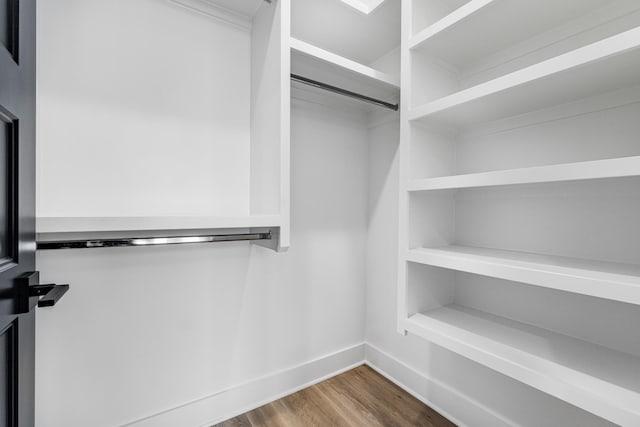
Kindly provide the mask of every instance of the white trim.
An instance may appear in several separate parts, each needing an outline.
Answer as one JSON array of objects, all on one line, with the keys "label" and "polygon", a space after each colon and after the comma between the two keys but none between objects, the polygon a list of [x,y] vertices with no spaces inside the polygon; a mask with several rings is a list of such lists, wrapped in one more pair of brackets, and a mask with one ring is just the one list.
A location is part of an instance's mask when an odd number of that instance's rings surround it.
[{"label": "white trim", "polygon": [[[370,343],[360,343],[348,348],[221,390],[210,395],[135,421],[124,424],[120,427],[207,427],[242,414],[357,367],[365,364],[431,408],[461,427],[471,426],[461,420],[473,420],[473,425],[483,425],[495,427],[512,427],[517,425],[512,421],[508,420],[470,397],[433,378],[429,377]],[[456,418],[444,408],[443,402],[457,414],[462,415]]]},{"label": "white trim", "polygon": [[[365,364],[452,422],[460,427],[470,427],[472,424],[465,423],[461,418],[453,416],[450,412],[444,409],[438,402],[445,402],[449,407],[454,406],[456,414],[464,414],[464,419],[472,420],[474,426],[511,427],[518,426],[513,421],[509,420],[477,401],[467,396],[434,378],[429,377],[370,343],[365,343]],[[415,390],[427,391],[429,396],[420,393]]]},{"label": "white trim", "polygon": [[247,32],[251,31],[252,21],[252,17],[218,5],[208,0],[168,0],[169,2],[197,13],[201,14],[237,28]]},{"label": "white trim", "polygon": [[177,426],[192,427],[207,427],[236,416],[293,393],[361,365],[364,363],[365,343],[360,343],[348,348],[242,383],[216,392],[204,397],[138,420],[132,421],[122,425],[121,427],[173,427]]}]

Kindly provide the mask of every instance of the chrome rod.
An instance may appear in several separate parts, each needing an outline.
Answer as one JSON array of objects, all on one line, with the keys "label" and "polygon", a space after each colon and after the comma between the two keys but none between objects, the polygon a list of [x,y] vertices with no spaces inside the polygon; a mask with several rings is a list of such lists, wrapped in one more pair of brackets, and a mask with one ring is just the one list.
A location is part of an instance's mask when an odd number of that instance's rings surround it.
[{"label": "chrome rod", "polygon": [[39,241],[37,244],[37,249],[42,250],[65,249],[83,249],[96,248],[119,247],[146,246],[188,244],[239,241],[271,240],[272,236],[270,231],[265,233],[231,234],[215,235],[193,236],[161,237],[128,238],[110,239],[72,240],[48,241]]},{"label": "chrome rod", "polygon": [[377,106],[397,111],[398,109],[398,104],[393,104],[364,95],[344,89],[298,75],[294,74],[291,74],[291,80],[297,82],[345,96],[357,99]]}]

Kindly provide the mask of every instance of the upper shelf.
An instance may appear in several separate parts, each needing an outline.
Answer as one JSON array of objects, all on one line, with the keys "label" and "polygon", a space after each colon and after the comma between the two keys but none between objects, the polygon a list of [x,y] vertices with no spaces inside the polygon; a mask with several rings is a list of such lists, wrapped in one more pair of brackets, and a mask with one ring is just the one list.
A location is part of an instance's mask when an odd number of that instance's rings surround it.
[{"label": "upper shelf", "polygon": [[442,190],[509,185],[558,182],[640,176],[640,156],[627,157],[552,165],[458,175],[421,179],[416,179],[409,182],[408,191]]},{"label": "upper shelf", "polygon": [[127,231],[190,230],[248,228],[279,227],[281,223],[280,217],[276,215],[256,216],[219,217],[199,216],[125,217],[37,217],[36,222],[36,232],[40,234],[51,233],[108,232]]},{"label": "upper shelf", "polygon": [[409,42],[410,49],[427,52],[459,68],[463,69],[483,58],[556,27],[587,12],[607,3],[607,0],[569,0],[542,2],[536,1],[487,0],[471,0],[445,17],[417,33]]},{"label": "upper shelf", "polygon": [[443,268],[539,286],[634,304],[640,304],[640,266],[626,264],[596,261],[482,248],[457,246],[449,246],[438,248],[420,248],[409,250],[407,254],[407,261]]},{"label": "upper shelf", "polygon": [[483,312],[453,305],[413,315],[406,322],[406,330],[447,349],[601,417],[623,426],[640,426],[640,359],[628,354],[547,330]]},{"label": "upper shelf", "polygon": [[303,41],[291,38],[291,67],[292,73],[357,93],[388,102],[396,103],[399,95],[399,78],[382,72],[312,45]]},{"label": "upper shelf", "polygon": [[400,86],[399,77],[390,75],[336,54],[330,52],[295,38],[291,38],[292,66],[294,70],[306,61],[312,66],[325,69],[327,73],[336,74],[342,74],[346,77],[351,77],[362,80],[374,85],[378,85],[386,89],[393,88],[399,90]]},{"label": "upper shelf", "polygon": [[431,123],[435,122],[456,127],[464,127],[518,115],[552,106],[563,104],[607,92],[640,84],[640,27],[638,27],[567,53],[425,104],[409,111],[409,120]]}]

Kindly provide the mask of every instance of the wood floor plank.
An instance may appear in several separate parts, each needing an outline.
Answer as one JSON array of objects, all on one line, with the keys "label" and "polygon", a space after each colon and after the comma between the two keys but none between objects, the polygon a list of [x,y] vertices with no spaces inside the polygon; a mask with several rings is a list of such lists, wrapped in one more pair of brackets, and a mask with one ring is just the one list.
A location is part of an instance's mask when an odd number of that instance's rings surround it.
[{"label": "wood floor plank", "polygon": [[[432,418],[432,410],[386,379],[382,377],[367,367],[361,367],[354,370],[349,377],[337,377],[333,379],[337,384],[337,388],[347,396],[357,396],[359,404],[381,421],[383,425],[391,427],[396,426],[400,427],[409,426],[433,427],[442,425],[449,426],[453,424],[437,424],[442,417]],[[363,394],[362,390],[367,390]]]},{"label": "wood floor plank", "polygon": [[220,424],[219,423],[219,427],[252,427],[251,421],[248,419],[246,414],[242,414],[242,415],[236,417],[228,420]]},{"label": "wood floor plank", "polygon": [[454,425],[435,411],[413,397],[387,379],[378,374],[369,367],[363,366],[355,369],[352,376],[346,377],[335,377],[334,379],[341,382],[341,387],[353,393],[362,388],[368,388],[369,392],[359,397],[362,403],[366,405],[368,410],[385,420],[385,426],[402,426],[449,427]]},{"label": "wood floor plank", "polygon": [[363,365],[347,372],[219,424],[213,427],[372,427],[456,427],[451,422],[367,366]]}]

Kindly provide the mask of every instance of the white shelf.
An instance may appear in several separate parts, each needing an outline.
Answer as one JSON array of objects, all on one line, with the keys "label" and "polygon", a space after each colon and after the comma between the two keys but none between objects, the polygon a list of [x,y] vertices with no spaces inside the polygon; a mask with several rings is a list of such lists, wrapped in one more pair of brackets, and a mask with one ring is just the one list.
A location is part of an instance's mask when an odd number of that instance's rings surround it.
[{"label": "white shelf", "polygon": [[572,181],[640,176],[640,156],[572,163],[477,173],[422,179],[416,179],[409,182],[408,191],[444,190],[496,186]]},{"label": "white shelf", "polygon": [[212,217],[204,216],[184,216],[136,217],[37,217],[36,222],[36,230],[38,234],[49,233],[94,232],[135,231],[168,230],[230,229],[239,228],[277,227],[282,224],[278,215],[265,215],[262,216]]},{"label": "white shelf", "polygon": [[[392,103],[396,103],[399,97],[400,85],[399,78],[385,73],[322,49],[300,40],[291,38],[291,67],[292,73],[357,93]],[[324,97],[328,94],[334,99],[341,96],[316,89],[298,83],[294,86],[298,89],[296,93],[299,97],[306,99],[304,91],[309,92],[309,94]],[[366,104],[348,99],[344,99],[347,103],[365,108]]]},{"label": "white shelf", "polygon": [[425,51],[450,64],[463,69],[479,60],[558,26],[569,20],[580,16],[605,4],[604,0],[569,0],[546,2],[527,1],[517,2],[510,0],[472,0],[413,36],[408,44],[411,50]]},{"label": "white shelf", "polygon": [[640,425],[640,358],[553,332],[482,312],[452,305],[424,313],[412,315],[405,323],[408,331],[467,358],[613,422],[625,426]]},{"label": "white shelf", "polygon": [[297,62],[304,61],[305,58],[313,62],[315,66],[325,68],[328,72],[335,73],[347,73],[353,77],[363,79],[370,83],[380,85],[385,88],[394,88],[399,90],[400,86],[399,77],[393,76],[374,69],[370,67],[312,45],[303,41],[291,37],[292,66],[294,69]]},{"label": "white shelf", "polygon": [[640,75],[637,71],[640,67],[640,26],[633,29],[484,83],[425,104],[409,111],[409,120],[415,121],[438,122],[448,125],[462,127],[514,116],[541,109],[574,101],[610,91],[640,84]]},{"label": "white shelf", "polygon": [[447,246],[438,248],[421,248],[409,250],[406,257],[407,261],[438,267],[534,285],[591,296],[640,305],[640,266],[626,264],[594,261],[554,256],[550,256],[518,252],[459,246]]}]

